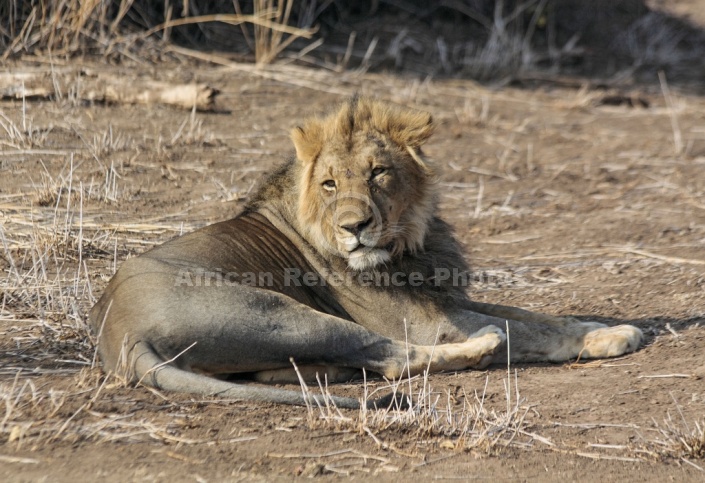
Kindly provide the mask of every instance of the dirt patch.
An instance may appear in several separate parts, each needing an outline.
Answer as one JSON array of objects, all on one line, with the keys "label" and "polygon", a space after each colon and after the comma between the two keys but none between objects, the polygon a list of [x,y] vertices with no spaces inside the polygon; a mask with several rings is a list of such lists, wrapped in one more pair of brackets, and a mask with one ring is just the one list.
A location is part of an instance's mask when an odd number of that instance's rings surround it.
[{"label": "dirt patch", "polygon": [[[221,90],[219,113],[193,114],[167,107],[83,104],[69,93],[80,86],[79,65],[62,99],[37,103],[3,102],[0,135],[0,257],[2,297],[0,309],[0,393],[6,405],[0,420],[0,478],[6,481],[75,480],[231,481],[315,476],[330,480],[346,474],[393,481],[403,478],[509,478],[559,481],[593,478],[602,480],[633,479],[636,473],[654,481],[702,479],[705,462],[677,447],[677,434],[693,432],[705,413],[705,249],[705,99],[676,92],[668,105],[659,89],[629,92],[648,103],[604,105],[605,91],[561,88],[488,90],[470,81],[414,81],[382,75],[327,74],[286,66],[256,71],[245,65],[215,68],[184,64],[113,68],[124,75],[147,76],[166,82],[205,82]],[[513,366],[511,396],[523,415],[523,431],[508,443],[469,447],[452,435],[426,433],[413,426],[372,431],[311,417],[305,408],[200,399],[125,386],[93,369],[94,349],[85,331],[85,314],[121,261],[181,232],[235,215],[261,176],[293,152],[287,132],[301,119],[356,91],[431,111],[440,125],[426,152],[438,165],[442,215],[453,225],[475,270],[474,299],[640,327],[649,335],[647,347],[624,358],[587,363]],[[492,367],[488,371],[433,375],[429,380],[442,405],[481,401],[489,411],[507,410],[506,367]],[[331,387],[335,394],[362,396],[361,383]],[[23,63],[14,69],[44,68]],[[86,64],[83,69],[109,68]]]}]

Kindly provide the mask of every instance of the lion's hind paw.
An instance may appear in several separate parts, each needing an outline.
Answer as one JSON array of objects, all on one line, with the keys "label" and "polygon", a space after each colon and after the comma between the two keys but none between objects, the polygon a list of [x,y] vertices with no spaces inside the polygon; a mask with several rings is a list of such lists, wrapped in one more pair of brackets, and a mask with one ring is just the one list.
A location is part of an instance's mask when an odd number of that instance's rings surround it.
[{"label": "lion's hind paw", "polygon": [[643,338],[643,334],[641,330],[636,327],[629,325],[619,325],[619,326],[600,328],[586,334],[584,340],[584,346],[580,353],[580,358],[603,358],[619,356],[636,350],[640,345]]}]

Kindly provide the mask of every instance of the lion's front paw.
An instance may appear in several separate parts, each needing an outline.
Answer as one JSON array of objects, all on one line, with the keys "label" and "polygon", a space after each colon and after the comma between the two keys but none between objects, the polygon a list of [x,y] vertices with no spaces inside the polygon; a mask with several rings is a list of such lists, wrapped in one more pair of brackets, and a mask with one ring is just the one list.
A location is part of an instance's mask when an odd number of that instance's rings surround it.
[{"label": "lion's front paw", "polygon": [[488,325],[470,336],[469,340],[464,344],[469,345],[467,354],[472,354],[473,362],[468,366],[474,369],[483,369],[491,363],[500,346],[505,343],[507,338],[505,332],[499,327],[492,325]]},{"label": "lion's front paw", "polygon": [[643,338],[643,334],[641,330],[636,327],[629,325],[619,325],[619,326],[600,328],[585,335],[584,340],[584,346],[580,354],[580,358],[600,358],[613,357],[635,351],[640,345]]},{"label": "lion's front paw", "polygon": [[501,339],[501,342],[503,342],[507,339],[503,329],[497,326],[493,325],[487,325],[469,336],[469,339],[473,339],[480,338],[489,334],[493,334],[497,336]]}]

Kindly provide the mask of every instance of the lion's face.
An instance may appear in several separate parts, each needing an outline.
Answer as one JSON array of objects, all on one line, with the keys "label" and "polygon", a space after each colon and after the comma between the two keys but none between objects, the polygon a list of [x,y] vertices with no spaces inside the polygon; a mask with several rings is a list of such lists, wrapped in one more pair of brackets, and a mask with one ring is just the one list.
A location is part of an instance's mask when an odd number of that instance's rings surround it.
[{"label": "lion's face", "polygon": [[308,231],[308,237],[318,250],[345,258],[349,267],[354,270],[370,269],[406,252],[413,252],[422,247],[428,224],[434,209],[433,178],[427,163],[422,160],[419,146],[431,133],[432,126],[429,114],[397,109],[379,102],[365,99],[353,99],[337,113],[324,120],[309,121],[305,126],[294,131],[293,136],[299,160],[302,164],[298,213],[301,225]]}]

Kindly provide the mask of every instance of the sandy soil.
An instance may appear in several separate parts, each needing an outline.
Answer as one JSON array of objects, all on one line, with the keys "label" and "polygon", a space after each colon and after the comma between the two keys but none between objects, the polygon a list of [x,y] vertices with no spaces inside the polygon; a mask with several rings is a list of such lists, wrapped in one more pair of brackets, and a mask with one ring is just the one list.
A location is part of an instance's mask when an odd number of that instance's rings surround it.
[{"label": "sandy soil", "polygon": [[[250,67],[220,68],[186,64],[143,67],[61,66],[64,99],[40,102],[0,102],[0,231],[1,235],[0,378],[0,481],[270,481],[314,476],[324,480],[372,477],[384,481],[446,479],[703,481],[705,461],[676,447],[677,433],[695,432],[705,410],[705,99],[674,91],[670,108],[658,87],[617,91],[583,88],[487,89],[465,80],[417,82],[383,75],[337,75],[280,67],[256,73]],[[453,225],[479,277],[472,291],[474,299],[642,327],[649,339],[644,349],[623,358],[588,363],[515,366],[524,432],[507,443],[468,448],[453,435],[427,434],[414,426],[373,431],[323,421],[301,408],[203,399],[127,387],[91,368],[94,350],[85,333],[85,313],[105,286],[117,263],[181,232],[235,215],[262,175],[293,152],[287,133],[303,116],[318,112],[353,91],[432,111],[440,126],[426,150],[439,166],[442,215]],[[219,112],[194,114],[160,106],[86,105],[72,101],[71,89],[81,89],[80,68],[173,81],[203,81],[220,89]],[[506,410],[506,366],[483,371],[433,375],[429,380],[436,393],[458,405],[485,391],[485,404],[495,412]],[[362,384],[333,386],[332,393],[361,396]],[[617,95],[646,102],[605,105],[602,100]],[[49,69],[46,65],[25,63],[12,69]]]}]

